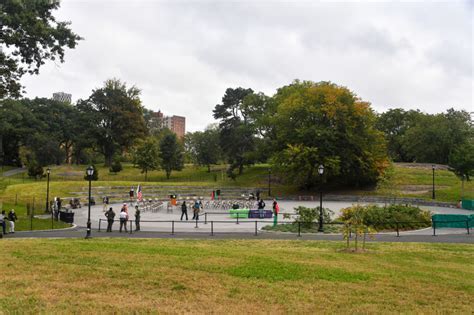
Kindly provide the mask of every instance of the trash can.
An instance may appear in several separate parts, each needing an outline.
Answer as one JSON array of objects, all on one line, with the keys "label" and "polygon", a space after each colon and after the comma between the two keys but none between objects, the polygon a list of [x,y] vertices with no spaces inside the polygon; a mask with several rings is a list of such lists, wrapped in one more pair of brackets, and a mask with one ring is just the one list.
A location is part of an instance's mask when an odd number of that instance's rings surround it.
[{"label": "trash can", "polygon": [[59,211],[59,219],[64,222],[67,223],[72,224],[74,221],[74,212]]}]

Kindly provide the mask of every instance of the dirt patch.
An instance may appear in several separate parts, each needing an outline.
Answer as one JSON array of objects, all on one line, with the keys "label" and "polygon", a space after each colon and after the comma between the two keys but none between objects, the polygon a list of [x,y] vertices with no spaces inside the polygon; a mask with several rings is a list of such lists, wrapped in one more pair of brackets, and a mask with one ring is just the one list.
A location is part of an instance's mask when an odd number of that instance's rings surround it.
[{"label": "dirt patch", "polygon": [[[420,194],[424,194],[432,191],[432,185],[401,185],[403,186],[399,186],[399,192],[404,194],[415,195]],[[444,186],[438,185],[437,184],[436,189],[442,189],[449,188],[449,186]]]}]

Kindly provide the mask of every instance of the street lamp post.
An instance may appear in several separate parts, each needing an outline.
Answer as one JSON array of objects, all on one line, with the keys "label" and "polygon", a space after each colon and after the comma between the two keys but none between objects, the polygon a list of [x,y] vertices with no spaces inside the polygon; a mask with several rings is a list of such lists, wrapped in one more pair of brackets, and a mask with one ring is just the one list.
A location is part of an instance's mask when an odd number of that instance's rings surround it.
[{"label": "street lamp post", "polygon": [[319,218],[319,223],[318,232],[323,232],[323,217],[322,198],[322,177],[324,173],[324,166],[319,164],[318,171],[320,178],[320,199]]},{"label": "street lamp post", "polygon": [[[51,172],[50,168],[47,168],[46,173],[47,171],[47,186],[46,203],[46,208],[45,212],[47,213],[50,210],[49,205],[49,192],[50,176],[50,172]],[[53,229],[53,212],[51,208],[51,229]]]},{"label": "street lamp post", "polygon": [[92,176],[94,172],[94,170],[92,166],[89,166],[86,171],[88,176],[89,184],[88,203],[88,213],[87,228],[86,239],[91,238],[91,221],[90,217],[91,209],[91,184]]},{"label": "street lamp post", "polygon": [[432,199],[435,199],[435,165],[432,165]]},{"label": "street lamp post", "polygon": [[268,168],[268,195],[270,198],[271,194],[271,168]]}]

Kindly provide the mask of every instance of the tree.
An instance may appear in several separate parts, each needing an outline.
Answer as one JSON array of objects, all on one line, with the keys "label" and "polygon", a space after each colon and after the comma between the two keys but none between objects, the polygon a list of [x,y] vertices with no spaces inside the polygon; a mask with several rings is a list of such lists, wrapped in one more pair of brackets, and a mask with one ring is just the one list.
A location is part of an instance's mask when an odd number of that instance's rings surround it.
[{"label": "tree", "polygon": [[276,111],[271,120],[271,125],[276,126],[274,143],[273,160],[277,169],[290,181],[296,183],[302,188],[309,189],[321,183],[317,168],[321,163],[325,166],[324,180],[336,185],[359,186],[374,184],[383,173],[388,164],[385,142],[382,133],[375,129],[375,116],[368,103],[361,100],[348,89],[328,82],[295,81],[291,84],[279,89],[272,99],[276,104]]},{"label": "tree", "polygon": [[135,87],[127,88],[126,84],[117,79],[106,80],[104,87],[99,89],[94,90],[88,100],[79,102],[77,106],[78,108],[90,122],[88,133],[94,140],[97,148],[105,157],[105,165],[110,166],[114,155],[119,154],[132,147],[136,140],[146,136],[146,129],[143,117],[141,102],[139,96],[141,91]]},{"label": "tree", "polygon": [[390,109],[384,113],[378,115],[376,125],[377,129],[384,132],[387,145],[388,155],[395,161],[408,162],[412,162],[413,158],[405,149],[404,145],[403,145],[407,130],[409,130],[423,114],[421,112],[412,110],[408,111],[398,108]]},{"label": "tree", "polygon": [[132,153],[133,164],[137,167],[140,168],[142,173],[145,173],[145,181],[147,181],[147,175],[148,171],[156,170],[159,169],[160,162],[159,155],[159,149],[157,143],[155,139],[150,137],[140,143],[135,149]]},{"label": "tree", "polygon": [[464,196],[464,180],[470,181],[472,175],[474,177],[474,143],[471,139],[471,141],[463,145],[458,146],[449,156],[449,164],[450,170],[454,172],[461,180],[461,200]]},{"label": "tree", "polygon": [[179,171],[183,169],[184,165],[184,159],[182,145],[179,143],[175,134],[168,131],[163,135],[159,143],[160,159],[160,164],[162,169],[165,170],[167,179],[169,179],[172,171],[173,170]]},{"label": "tree", "polygon": [[408,155],[412,156],[414,161],[428,163],[448,164],[450,155],[457,146],[465,144],[473,135],[473,130],[471,118],[469,113],[465,111],[456,111],[450,108],[446,113],[431,115],[427,114],[419,115],[412,126],[407,130],[403,139],[403,148]]},{"label": "tree", "polygon": [[210,172],[210,166],[213,164],[217,164],[221,157],[221,151],[219,143],[219,130],[211,125],[203,132],[198,131],[193,133],[189,133],[186,138],[187,140],[187,149],[193,160],[195,164],[203,166],[207,166],[208,172]]},{"label": "tree", "polygon": [[238,169],[238,175],[242,174],[245,165],[249,165],[254,163],[253,154],[255,147],[255,127],[253,124],[251,113],[248,109],[252,107],[244,105],[244,99],[253,93],[253,89],[245,89],[240,87],[235,89],[229,88],[226,91],[222,99],[222,104],[217,104],[213,111],[214,119],[220,119],[219,127],[220,133],[220,145],[230,165],[228,171],[228,175],[233,178],[236,176],[233,173],[234,169]]},{"label": "tree", "polygon": [[51,11],[58,9],[60,5],[59,1],[7,0],[3,0],[0,6],[0,44],[8,49],[0,49],[0,99],[9,97],[18,98],[21,94],[20,78],[25,74],[38,74],[41,66],[48,60],[64,62],[64,51],[66,47],[72,49],[76,47],[78,41],[83,39],[69,29],[70,22],[57,21]]}]

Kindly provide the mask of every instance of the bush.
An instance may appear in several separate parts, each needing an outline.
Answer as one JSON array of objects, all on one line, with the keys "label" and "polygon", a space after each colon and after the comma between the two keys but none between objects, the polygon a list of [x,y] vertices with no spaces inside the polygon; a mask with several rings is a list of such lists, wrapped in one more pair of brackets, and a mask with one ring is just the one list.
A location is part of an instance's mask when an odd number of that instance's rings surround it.
[{"label": "bush", "polygon": [[393,204],[384,207],[376,205],[359,206],[358,205],[343,209],[339,219],[345,222],[350,222],[354,215],[362,216],[363,224],[378,230],[395,230],[398,222],[399,229],[413,229],[427,227],[431,225],[431,212],[422,210],[418,207],[405,205]]},{"label": "bush", "polygon": [[44,176],[44,172],[43,167],[38,164],[35,162],[28,164],[28,176],[36,179],[41,178]]},{"label": "bush", "polygon": [[[297,215],[298,213],[298,217],[295,221],[295,223],[302,222],[301,226],[306,228],[310,228],[315,222],[319,222],[319,207],[313,208],[309,208],[301,206],[298,207],[294,209]],[[326,223],[330,223],[331,221],[331,215],[333,215],[333,211],[329,209],[325,208],[323,208],[323,222]]]},{"label": "bush", "polygon": [[115,159],[112,164],[110,168],[109,169],[110,173],[115,173],[115,174],[121,171],[122,171],[123,168],[121,163],[119,159]]}]

